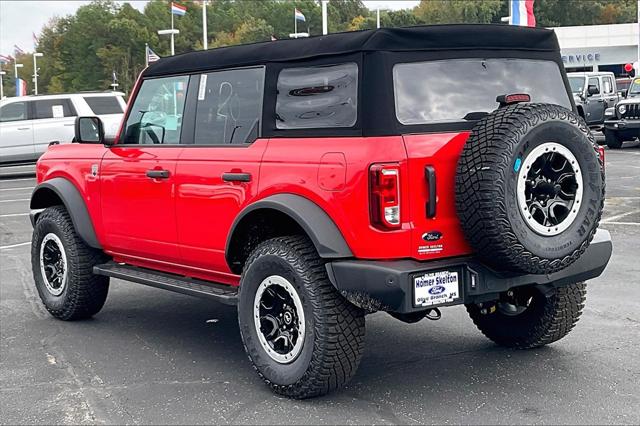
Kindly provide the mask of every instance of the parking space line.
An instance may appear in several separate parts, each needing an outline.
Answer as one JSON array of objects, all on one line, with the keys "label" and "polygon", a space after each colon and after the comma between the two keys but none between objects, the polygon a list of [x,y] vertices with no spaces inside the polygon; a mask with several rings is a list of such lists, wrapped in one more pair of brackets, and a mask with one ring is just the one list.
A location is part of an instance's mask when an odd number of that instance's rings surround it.
[{"label": "parking space line", "polygon": [[27,181],[27,180],[31,181],[36,179],[35,177],[27,178],[22,178],[12,179],[6,178],[8,179],[2,179],[2,175],[0,175],[0,182],[12,182],[23,181]]},{"label": "parking space line", "polygon": [[17,213],[13,214],[2,214],[1,213],[0,218],[11,217],[27,216],[30,214],[28,213]]},{"label": "parking space line", "polygon": [[640,223],[632,222],[603,222],[603,224],[608,225],[612,224],[615,225],[635,226],[640,226]]},{"label": "parking space line", "polygon": [[29,201],[31,199],[27,198],[22,198],[24,199],[16,199],[4,200],[0,200],[0,203],[15,202],[25,201]]},{"label": "parking space line", "polygon": [[616,221],[616,220],[629,215],[634,214],[640,213],[640,210],[633,210],[627,212],[621,213],[602,220],[602,223],[610,223]]},{"label": "parking space line", "polygon": [[33,187],[18,187],[14,188],[0,188],[0,191],[9,191],[26,190],[32,190],[35,188]]},{"label": "parking space line", "polygon": [[31,242],[22,242],[24,243],[20,243],[3,246],[0,246],[0,250],[14,248],[31,244]]}]

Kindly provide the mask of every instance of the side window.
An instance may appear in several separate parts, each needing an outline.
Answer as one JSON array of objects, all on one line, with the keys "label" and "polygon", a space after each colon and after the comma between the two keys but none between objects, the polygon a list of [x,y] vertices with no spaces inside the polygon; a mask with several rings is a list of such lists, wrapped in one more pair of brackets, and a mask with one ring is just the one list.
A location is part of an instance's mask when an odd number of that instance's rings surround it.
[{"label": "side window", "polygon": [[589,78],[588,83],[589,86],[595,86],[597,87],[599,92],[602,93],[601,90],[599,82],[599,79],[596,77],[591,77],[593,78]]},{"label": "side window", "polygon": [[6,122],[19,121],[26,120],[28,116],[27,111],[27,102],[14,102],[5,105],[0,108],[0,122]]},{"label": "side window", "polygon": [[119,114],[123,113],[123,109],[116,96],[86,96],[82,97],[92,110],[94,114],[99,115],[115,114]]},{"label": "side window", "polygon": [[33,102],[35,106],[35,119],[61,118],[66,117],[76,116],[75,108],[74,110],[69,99],[43,99],[41,100],[36,100]]},{"label": "side window", "polygon": [[606,76],[602,78],[603,92],[606,94],[612,94],[613,92],[613,86],[611,77],[607,76]]},{"label": "side window", "polygon": [[180,140],[182,121],[189,76],[170,77],[150,79],[144,81],[136,97],[128,117],[121,141],[125,144],[178,144]]},{"label": "side window", "polygon": [[215,72],[199,75],[200,81],[197,100],[195,135],[194,143],[208,145],[235,144],[252,143],[259,135],[264,87],[264,68],[250,68]]},{"label": "side window", "polygon": [[338,127],[352,127],[357,121],[358,75],[358,66],[354,63],[346,63],[338,65],[283,69],[279,74],[277,84],[276,125],[277,129],[300,129]]}]

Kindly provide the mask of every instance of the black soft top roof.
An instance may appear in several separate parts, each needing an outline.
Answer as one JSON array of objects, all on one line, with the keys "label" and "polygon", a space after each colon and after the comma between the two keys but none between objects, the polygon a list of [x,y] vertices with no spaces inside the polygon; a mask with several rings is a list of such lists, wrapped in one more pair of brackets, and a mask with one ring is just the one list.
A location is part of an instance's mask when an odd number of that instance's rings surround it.
[{"label": "black soft top roof", "polygon": [[289,61],[360,52],[387,51],[397,52],[466,50],[559,52],[559,46],[555,34],[552,30],[495,24],[458,24],[446,25],[420,26],[403,28],[386,28],[340,33],[297,39],[287,39],[248,44],[187,53],[163,58],[149,66],[144,72],[144,77],[196,72],[214,69],[260,65],[268,63]]}]

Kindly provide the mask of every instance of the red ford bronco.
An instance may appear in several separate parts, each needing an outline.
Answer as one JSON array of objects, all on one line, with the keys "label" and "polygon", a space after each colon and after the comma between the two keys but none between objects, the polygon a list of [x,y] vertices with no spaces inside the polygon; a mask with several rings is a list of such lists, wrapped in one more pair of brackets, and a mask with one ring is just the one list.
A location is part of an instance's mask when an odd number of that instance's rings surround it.
[{"label": "red ford bronco", "polygon": [[363,352],[366,313],[385,311],[404,323],[439,318],[441,307],[464,304],[478,329],[497,344],[518,348],[534,348],[563,338],[577,322],[585,303],[585,280],[601,275],[613,250],[608,232],[598,229],[605,189],[603,157],[583,120],[577,114],[553,31],[495,25],[456,25],[363,31],[292,40],[284,40],[188,53],[161,59],[143,71],[133,91],[118,138],[106,141],[100,120],[93,116],[77,118],[75,144],[51,146],[37,164],[38,185],[31,198],[33,232],[32,261],[35,283],[44,305],[55,318],[72,321],[96,314],[105,302],[111,277],[237,305],[240,331],[248,356],[261,378],[279,393],[296,399],[321,395],[342,386],[354,375]]}]

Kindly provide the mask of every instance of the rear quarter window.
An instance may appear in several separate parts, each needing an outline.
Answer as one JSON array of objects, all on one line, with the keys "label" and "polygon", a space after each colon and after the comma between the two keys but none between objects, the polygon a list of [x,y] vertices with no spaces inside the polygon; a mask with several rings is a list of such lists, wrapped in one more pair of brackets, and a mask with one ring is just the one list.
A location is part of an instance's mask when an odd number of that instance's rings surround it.
[{"label": "rear quarter window", "polygon": [[336,65],[293,68],[283,69],[279,74],[277,84],[276,125],[278,129],[300,129],[353,127],[357,121],[358,67],[356,63],[346,63]]},{"label": "rear quarter window", "polygon": [[400,124],[411,125],[444,122],[457,122],[475,119],[479,113],[490,113],[498,107],[496,96],[517,93],[528,93],[531,97],[531,101],[554,104],[570,109],[572,108],[560,69],[556,63],[542,60],[500,59],[458,59],[422,62],[396,64],[393,69],[396,115]]},{"label": "rear quarter window", "polygon": [[94,114],[99,115],[116,114],[120,114],[124,112],[122,107],[117,97],[115,96],[87,96],[83,98],[92,110]]}]

